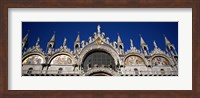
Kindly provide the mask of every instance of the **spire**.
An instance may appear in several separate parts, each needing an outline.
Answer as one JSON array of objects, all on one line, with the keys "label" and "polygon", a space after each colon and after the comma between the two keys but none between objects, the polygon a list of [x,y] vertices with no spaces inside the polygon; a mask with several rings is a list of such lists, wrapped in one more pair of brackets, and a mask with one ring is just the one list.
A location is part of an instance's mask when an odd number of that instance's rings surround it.
[{"label": "spire", "polygon": [[50,41],[51,42],[55,42],[55,31]]},{"label": "spire", "polygon": [[29,32],[28,32],[23,39],[24,42],[28,40],[28,38]]},{"label": "spire", "polygon": [[117,46],[118,44],[118,50],[119,54],[124,54],[124,46],[120,37],[119,32],[118,34],[118,41]]},{"label": "spire", "polygon": [[75,42],[74,43],[74,47],[75,53],[79,53],[78,52],[80,48],[80,33],[78,31],[78,35]]},{"label": "spire", "polygon": [[27,46],[28,37],[29,33],[29,29],[28,32],[22,40],[22,51],[24,48],[25,47]]},{"label": "spire", "polygon": [[170,45],[171,43],[170,42],[164,34],[165,42],[166,46]]},{"label": "spire", "polygon": [[140,33],[140,39],[141,51],[143,51],[144,55],[148,55],[149,54],[148,47],[148,46],[145,42]]},{"label": "spire", "polygon": [[51,52],[52,50],[55,46],[55,31],[54,33],[47,45],[47,50]]},{"label": "spire", "polygon": [[157,49],[158,48],[156,43],[154,39],[154,42],[153,43],[155,48]]},{"label": "spire", "polygon": [[122,43],[119,33],[118,34],[118,43]]},{"label": "spire", "polygon": [[75,42],[80,42],[80,33],[78,31],[78,35]]},{"label": "spire", "polygon": [[141,35],[140,33],[140,42],[141,46],[143,45],[147,45],[146,44],[144,40]]},{"label": "spire", "polygon": [[164,35],[166,47],[166,51],[167,50],[169,54],[173,56],[173,55],[177,55],[177,53],[173,44],[170,43],[170,42],[165,35]]}]

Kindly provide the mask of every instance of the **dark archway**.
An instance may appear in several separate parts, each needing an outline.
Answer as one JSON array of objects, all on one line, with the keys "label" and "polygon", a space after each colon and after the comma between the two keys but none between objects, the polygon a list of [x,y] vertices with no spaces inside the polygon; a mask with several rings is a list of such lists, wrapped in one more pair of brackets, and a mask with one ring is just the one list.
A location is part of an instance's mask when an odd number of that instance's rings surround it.
[{"label": "dark archway", "polygon": [[113,76],[111,74],[104,72],[95,72],[89,75],[87,76]]},{"label": "dark archway", "polygon": [[85,56],[84,60],[83,58],[82,67],[85,72],[90,68],[99,67],[105,67],[115,69],[115,65],[113,57],[108,53],[104,51],[100,50],[94,50],[90,52]]}]

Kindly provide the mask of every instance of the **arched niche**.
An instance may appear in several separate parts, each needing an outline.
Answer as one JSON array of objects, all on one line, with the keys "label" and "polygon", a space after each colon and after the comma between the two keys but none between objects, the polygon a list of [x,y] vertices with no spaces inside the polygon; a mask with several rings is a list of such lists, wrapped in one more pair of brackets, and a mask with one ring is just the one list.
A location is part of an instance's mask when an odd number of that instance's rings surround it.
[{"label": "arched niche", "polygon": [[115,63],[114,62],[114,58],[108,53],[104,51],[99,50],[95,50],[90,52],[89,52],[85,57],[83,61],[83,64],[88,64],[89,63],[93,65],[97,64],[100,65],[114,65]]},{"label": "arched niche", "polygon": [[142,55],[138,54],[134,54],[132,53],[127,55],[126,54],[124,61],[124,65],[149,65],[149,64],[146,58],[145,59]]},{"label": "arched niche", "polygon": [[79,59],[79,63],[77,64],[81,65],[82,64],[85,57],[86,56],[92,51],[103,51],[109,54],[113,57],[115,65],[119,64],[118,63],[118,61],[121,65],[120,59],[118,54],[112,47],[107,44],[100,44],[94,45],[96,44],[91,44],[87,46],[82,49],[80,53]]},{"label": "arched niche", "polygon": [[154,55],[153,57],[152,55],[151,61],[151,65],[155,66],[160,65],[173,65],[174,64],[167,56],[163,55]]},{"label": "arched niche", "polygon": [[82,66],[84,70],[85,71],[86,71],[90,68],[103,67],[115,69],[116,65],[113,57],[108,53],[102,50],[93,50],[89,52],[85,55],[83,59]]},{"label": "arched niche", "polygon": [[161,56],[157,56],[153,58],[151,62],[153,66],[154,65],[170,65],[169,59],[168,61],[166,58],[165,58]]},{"label": "arched niche", "polygon": [[51,60],[50,64],[57,65],[72,65],[73,63],[73,61],[70,56],[63,54],[59,55],[58,55]]},{"label": "arched niche", "polygon": [[22,62],[22,64],[41,64],[45,63],[45,61],[44,57],[38,54],[29,54],[31,55],[27,55],[26,58],[25,56]]},{"label": "arched niche", "polygon": [[127,65],[145,65],[145,61],[139,56],[135,55],[130,55],[130,56],[126,58],[124,64]]}]

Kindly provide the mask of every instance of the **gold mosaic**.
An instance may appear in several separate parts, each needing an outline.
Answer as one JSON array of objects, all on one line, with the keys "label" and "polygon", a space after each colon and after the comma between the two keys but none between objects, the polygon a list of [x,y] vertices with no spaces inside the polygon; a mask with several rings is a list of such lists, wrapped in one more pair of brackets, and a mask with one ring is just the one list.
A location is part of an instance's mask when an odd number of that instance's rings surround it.
[{"label": "gold mosaic", "polygon": [[42,57],[38,55],[32,55],[28,57],[21,63],[24,64],[40,64],[44,63],[44,61]]},{"label": "gold mosaic", "polygon": [[125,65],[144,65],[145,64],[143,59],[141,57],[137,56],[128,56],[130,57],[126,58],[125,63]]},{"label": "gold mosaic", "polygon": [[51,65],[52,64],[65,65],[72,64],[72,60],[69,56],[65,55],[60,55],[56,57],[51,61]]}]

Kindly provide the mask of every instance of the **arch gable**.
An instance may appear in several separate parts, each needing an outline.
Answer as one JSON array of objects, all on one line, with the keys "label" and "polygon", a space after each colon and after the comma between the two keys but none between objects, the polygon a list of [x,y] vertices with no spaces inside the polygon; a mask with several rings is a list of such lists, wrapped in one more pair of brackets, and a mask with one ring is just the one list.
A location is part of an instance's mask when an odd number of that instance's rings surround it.
[{"label": "arch gable", "polygon": [[92,45],[89,47],[90,46],[86,47],[85,47],[81,50],[80,54],[79,58],[80,56],[78,64],[80,65],[83,61],[84,59],[87,55],[89,53],[92,51],[99,50],[103,51],[109,54],[113,57],[114,60],[116,65],[117,65],[119,59],[120,62],[120,58],[116,51],[111,48],[104,45]]},{"label": "arch gable", "polygon": [[[108,47],[117,53],[118,53],[114,48],[114,47],[100,38],[99,37],[92,42],[87,45],[86,45],[81,49],[84,50],[85,50],[86,47],[86,49],[93,46],[103,46]],[[95,41],[99,39],[100,39],[100,41]],[[101,44],[102,41],[103,44]],[[82,52],[82,51],[81,50],[81,52]]]}]

